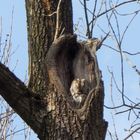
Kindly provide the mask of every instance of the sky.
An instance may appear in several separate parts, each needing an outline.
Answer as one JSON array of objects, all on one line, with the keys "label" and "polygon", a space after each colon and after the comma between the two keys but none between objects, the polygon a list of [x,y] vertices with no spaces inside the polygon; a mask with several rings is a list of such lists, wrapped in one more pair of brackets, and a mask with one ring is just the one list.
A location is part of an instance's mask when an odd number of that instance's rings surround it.
[{"label": "sky", "polygon": [[[4,43],[8,34],[10,34],[11,30],[11,24],[13,25],[12,28],[12,51],[14,54],[13,54],[9,65],[11,70],[15,69],[14,72],[20,79],[24,80],[25,78],[25,68],[27,72],[27,65],[28,61],[27,52],[28,48],[27,43],[27,36],[26,21],[25,4],[23,0],[5,0],[0,2],[0,15],[2,19],[2,43]],[[12,17],[12,11],[13,13],[13,20]],[[14,55],[15,53],[17,55]]]},{"label": "sky", "polygon": [[[0,5],[0,17],[2,20],[2,39],[1,43],[5,44],[4,43],[8,34],[10,33],[11,27],[12,22],[12,53],[10,61],[8,65],[11,71],[13,71],[17,77],[23,81],[26,81],[27,77],[28,63],[28,48],[27,37],[26,20],[25,5],[24,0],[1,0]],[[119,105],[121,101],[121,96],[117,91],[113,83],[112,92],[110,86],[111,76],[108,70],[108,68],[113,71],[117,82],[120,87],[121,87],[120,61],[119,54],[104,46],[103,45],[97,53],[100,69],[102,70],[102,74],[105,87],[105,106],[112,106],[111,95],[113,94],[115,105]],[[105,118],[109,123],[109,130],[115,135],[113,123],[115,123],[115,127],[118,134],[119,140],[121,140],[127,136],[125,129],[130,127],[131,122],[136,119],[133,115],[128,121],[128,112],[120,115],[114,115],[118,110],[113,111],[105,108]],[[137,101],[139,100],[140,88],[139,84],[140,78],[134,70],[129,66],[128,62],[124,59],[124,68],[125,94],[130,98],[135,100],[137,97]],[[139,29],[140,21],[140,14],[136,16],[136,17],[129,28],[125,37],[122,44],[122,48],[130,52],[140,52],[140,47],[139,43],[140,35],[140,27]],[[75,30],[78,35],[85,36],[85,32],[86,30],[84,20],[84,12],[81,5],[79,4],[79,0],[73,0],[74,18],[74,24],[78,27],[80,31]],[[100,28],[101,28],[105,31],[109,30],[108,25],[105,17],[101,17],[97,23],[99,26],[95,26],[94,33],[94,37],[102,38],[103,34]],[[140,9],[140,4],[136,5],[132,4],[130,5],[126,5],[119,9],[119,13],[130,13],[136,9]],[[132,17],[132,15],[127,17],[121,16],[119,17],[119,21],[121,33],[123,32],[128,23]],[[136,65],[139,70],[140,68],[139,56],[131,56],[127,55],[128,58]],[[116,48],[115,42],[111,38],[107,38],[106,44]],[[14,136],[14,140],[18,140],[19,138],[23,139],[22,133],[18,134]],[[22,124],[22,121],[18,118],[15,125],[16,125],[17,130],[20,129],[18,125]],[[134,139],[137,140],[139,139],[139,135],[135,135]],[[36,135],[32,135],[31,140],[36,139]],[[114,23],[114,28],[116,28],[114,19],[110,22]],[[91,3],[88,4],[89,8],[93,8],[92,7]],[[110,140],[109,134],[107,134],[107,140]],[[12,17],[12,10],[13,12],[13,20]],[[123,107],[119,112],[124,109]],[[115,119],[113,120],[112,114]],[[83,39],[81,36],[79,39]],[[0,28],[1,30],[1,25]]]}]

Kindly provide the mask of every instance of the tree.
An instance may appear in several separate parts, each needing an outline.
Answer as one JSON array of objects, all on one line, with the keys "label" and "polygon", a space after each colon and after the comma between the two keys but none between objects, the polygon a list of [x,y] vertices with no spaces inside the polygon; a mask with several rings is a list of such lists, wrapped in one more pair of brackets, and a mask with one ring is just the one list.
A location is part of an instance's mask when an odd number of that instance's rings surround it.
[{"label": "tree", "polygon": [[[92,59],[90,54],[83,53],[84,58],[88,60],[88,65],[84,60],[84,68],[76,70],[72,66],[78,61],[80,61],[80,57],[77,59],[79,52],[86,47],[85,44],[78,42],[76,37],[73,33],[72,8],[72,4],[70,0],[49,1],[45,0],[36,1],[26,0],[27,17],[28,27],[29,53],[30,64],[29,71],[30,79],[28,87],[27,87],[6,68],[1,63],[0,74],[0,93],[11,106],[22,118],[38,135],[41,140],[52,139],[87,139],[96,140],[105,139],[105,137],[107,126],[107,122],[104,121],[103,116],[104,94],[103,83],[101,79],[95,53]],[[92,75],[92,82],[94,83],[92,87],[88,86],[90,90],[83,104],[80,104],[80,107],[76,105],[70,94],[70,89],[72,81],[76,78],[82,79],[81,78],[85,73],[84,79]],[[84,1],[87,29],[87,35],[89,39],[92,37],[92,32],[93,28],[90,29],[87,14],[86,0]],[[92,24],[97,19],[93,16]],[[102,42],[108,35],[108,32],[104,39],[100,43],[99,47]],[[87,76],[85,70],[89,72]],[[109,10],[105,10],[106,14]]]},{"label": "tree", "polygon": [[[72,9],[71,1],[60,1],[48,2],[50,1],[26,1],[26,5],[27,13],[29,47],[30,67],[30,78],[29,87],[27,88],[13,75],[1,64],[1,94],[4,98],[11,106],[32,128],[38,135],[40,139],[77,139],[104,139],[106,130],[106,124],[103,118],[103,86],[100,81],[100,91],[99,88],[93,91],[96,97],[92,97],[95,101],[90,100],[88,107],[86,101],[82,107],[77,109],[73,104],[69,98],[69,92],[70,84],[74,78],[74,73],[70,65],[73,64],[74,58],[78,52],[78,45],[76,38],[73,34]],[[67,34],[62,37],[58,38],[61,34]],[[86,131],[91,129],[95,131]],[[93,62],[89,65],[93,66]],[[90,123],[94,121],[94,125]],[[53,40],[55,42],[52,44]],[[85,105],[87,106],[85,109]]]}]

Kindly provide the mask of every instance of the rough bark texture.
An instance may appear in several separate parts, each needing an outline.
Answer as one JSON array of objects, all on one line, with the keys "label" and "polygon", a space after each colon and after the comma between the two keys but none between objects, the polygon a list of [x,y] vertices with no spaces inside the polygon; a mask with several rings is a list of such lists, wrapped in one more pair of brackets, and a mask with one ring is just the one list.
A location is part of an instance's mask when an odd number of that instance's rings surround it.
[{"label": "rough bark texture", "polygon": [[[30,79],[29,83],[29,87],[40,94],[45,94],[46,90],[46,86],[45,81],[47,78],[47,73],[44,77],[44,60],[48,50],[54,39],[55,34],[56,30],[56,15],[57,6],[59,1],[57,0],[26,0],[27,18],[28,33],[29,47],[29,62],[30,60],[29,71]],[[59,12],[61,24],[60,31],[61,33],[61,29],[65,31],[62,33],[73,33],[72,11],[72,5],[70,0],[62,0],[61,5],[60,3],[60,8]],[[41,92],[43,88],[45,91]],[[48,82],[47,85],[48,87]]]},{"label": "rough bark texture", "polygon": [[[61,37],[56,40],[55,41],[50,48],[48,54],[47,53],[46,63],[48,70],[49,80],[54,86],[54,91],[56,91],[55,95],[51,90],[51,94],[54,94],[52,99],[53,101],[53,108],[51,109],[50,110],[55,118],[54,121],[55,126],[51,137],[55,138],[56,139],[72,139],[87,140],[85,139],[94,140],[101,140],[105,139],[105,135],[107,126],[107,124],[103,119],[103,104],[104,98],[103,83],[100,78],[101,77],[96,76],[96,72],[99,72],[98,66],[96,70],[95,65],[96,61],[94,58],[90,59],[90,54],[87,54],[88,56],[88,63],[87,63],[83,61],[81,63],[86,67],[80,67],[78,70],[79,76],[83,72],[83,68],[88,70],[89,74],[81,78],[87,79],[90,75],[94,75],[93,80],[96,84],[92,86],[92,87],[87,95],[83,105],[79,108],[71,101],[73,101],[69,92],[71,82],[76,78],[75,75],[75,68],[72,67],[78,53],[82,49],[84,50],[84,45],[83,48],[82,48],[81,44],[77,43],[76,36],[66,35]],[[97,81],[99,81],[99,85],[97,87]],[[86,52],[83,55],[83,57],[86,56]],[[49,132],[50,136],[51,132]],[[80,78],[82,77],[77,77]]]},{"label": "rough bark texture", "polygon": [[[30,78],[28,88],[2,65],[0,65],[0,93],[11,106],[36,133],[41,140],[104,140],[106,132],[107,124],[104,120],[103,117],[104,92],[103,83],[101,79],[96,57],[91,57],[90,52],[85,51],[85,46],[78,42],[76,37],[73,33],[72,8],[71,0],[26,0],[26,1],[28,32],[29,50],[29,74]],[[85,94],[86,98],[80,107],[77,107],[69,91],[72,81],[76,78],[90,80],[94,83],[90,88],[89,92]],[[83,67],[75,69],[74,65],[77,65],[77,61]],[[82,56],[77,57],[82,50]],[[56,38],[56,30],[58,31]],[[18,98],[18,102],[14,102],[17,100]]]},{"label": "rough bark texture", "polygon": [[43,117],[44,105],[43,107],[44,103],[43,100],[38,96],[36,95],[25,86],[23,82],[22,82],[11,72],[10,72],[8,68],[7,68],[2,64],[0,64],[0,94],[7,102],[28,125],[38,134],[40,133],[42,127]]}]

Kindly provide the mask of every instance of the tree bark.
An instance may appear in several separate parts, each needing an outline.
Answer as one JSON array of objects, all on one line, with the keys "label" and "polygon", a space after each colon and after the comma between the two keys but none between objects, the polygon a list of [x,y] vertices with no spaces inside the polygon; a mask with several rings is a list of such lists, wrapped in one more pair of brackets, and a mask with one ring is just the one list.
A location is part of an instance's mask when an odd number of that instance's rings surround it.
[{"label": "tree bark", "polygon": [[23,82],[22,82],[11,72],[10,72],[8,68],[7,68],[2,64],[0,64],[0,94],[7,102],[17,113],[38,135],[41,131],[43,119],[43,115],[41,115],[41,111],[42,113],[44,109],[43,104],[44,104],[40,97],[36,95],[25,86]]},{"label": "tree bark", "polygon": [[[47,78],[47,74],[45,72],[45,79],[44,76],[44,63],[47,52],[54,39],[55,34],[56,30],[56,26],[57,6],[59,1],[57,0],[33,0],[35,1],[30,0],[26,0],[27,21],[28,32],[28,36],[29,44],[28,42],[29,52],[29,77],[30,75],[29,87],[40,94],[46,94],[46,93],[46,89],[49,84],[45,82]],[[61,0],[61,2],[59,8],[59,17],[60,15],[59,21],[60,21],[59,25],[60,29],[60,33],[63,32],[63,34],[66,33],[73,33],[72,9],[72,7],[71,0]],[[43,89],[45,90],[43,93],[42,90]]]},{"label": "tree bark", "polygon": [[[85,51],[85,46],[77,41],[76,35],[73,35],[73,27],[72,4],[71,0],[26,0],[27,20],[29,56],[29,76],[30,76],[28,88],[7,69],[2,65],[0,65],[0,93],[11,106],[36,133],[41,140],[88,140],[104,140],[108,123],[104,121],[103,116],[104,94],[104,87],[101,79],[96,57],[91,57],[90,52]],[[77,107],[70,92],[71,82],[76,79],[85,79],[88,81],[92,76],[92,82],[88,86],[89,89],[85,96],[86,96],[84,103]],[[75,69],[75,65],[80,68]]]}]

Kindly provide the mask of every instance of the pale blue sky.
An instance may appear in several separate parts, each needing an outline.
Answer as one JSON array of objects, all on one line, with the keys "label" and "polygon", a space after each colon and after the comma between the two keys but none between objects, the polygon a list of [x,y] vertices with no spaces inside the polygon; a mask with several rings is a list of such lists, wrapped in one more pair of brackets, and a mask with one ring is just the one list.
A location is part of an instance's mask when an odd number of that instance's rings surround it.
[{"label": "pale blue sky", "polygon": [[13,50],[16,54],[17,55],[12,55],[12,60],[10,64],[11,65],[10,69],[12,70],[15,66],[15,62],[17,63],[17,67],[15,70],[16,75],[21,79],[23,80],[26,78],[22,75],[25,75],[25,68],[27,71],[27,64],[28,60],[27,53],[27,35],[26,22],[25,7],[24,0],[2,0],[0,3],[0,15],[2,18],[2,42],[3,44],[6,38],[6,34],[8,34],[10,33],[12,18],[12,12],[14,9],[13,18],[13,22],[12,39],[12,44]]},{"label": "pale blue sky", "polygon": [[[24,0],[1,0],[0,5],[0,15],[2,18],[2,44],[5,40],[6,36],[10,31],[11,22],[12,18],[12,11],[14,8],[13,20],[12,43],[13,51],[16,53],[12,57],[10,63],[10,69],[13,70],[17,62],[16,70],[15,68],[14,72],[20,79],[24,81],[27,74],[28,65],[28,61],[27,52],[28,51],[27,44],[27,39],[26,20],[25,7]],[[107,66],[109,66],[114,73],[118,84],[121,86],[120,65],[120,59],[119,54],[103,46],[97,54],[98,56],[100,68],[102,70],[103,78],[105,86],[105,105],[111,106],[110,89],[110,75],[108,71]],[[139,29],[140,21],[140,15],[138,15],[133,22],[128,30],[127,34],[124,39],[123,46],[122,44],[124,50],[135,52],[140,51],[140,47],[139,43],[140,37],[140,27]],[[140,90],[138,83],[140,79],[134,70],[128,65],[126,61],[124,61],[125,76],[125,83],[127,88],[125,88],[125,92],[131,99],[139,98]],[[119,140],[121,140],[128,134],[124,132],[124,128],[128,128],[131,121],[127,121],[128,112],[124,114],[115,116],[115,121],[116,127],[118,134]],[[74,16],[74,23],[76,24],[80,21],[79,27],[82,33],[85,33],[85,24],[80,20],[84,17],[82,7],[79,3],[79,0],[73,0]],[[105,119],[110,122],[109,126],[109,130],[114,133],[114,129],[112,124],[111,111],[114,115],[116,112],[109,110],[105,109]],[[138,5],[128,5],[121,8],[119,10],[120,13],[125,12],[131,12],[138,7],[140,10],[140,4]],[[108,26],[105,17],[100,19],[99,20],[98,25],[107,32],[108,30]],[[128,21],[129,21],[131,16],[127,17],[129,18],[120,17],[121,31],[125,30],[124,29],[124,25],[127,25]],[[121,97],[113,86],[113,91],[115,103],[119,103],[121,101]],[[136,57],[128,56],[137,66],[140,70],[140,55]],[[103,35],[101,31],[98,27],[95,27],[94,35],[99,38]],[[116,47],[111,38],[105,42],[113,47]],[[20,139],[25,139],[21,135],[17,135],[13,140]],[[135,136],[135,140],[139,140],[139,136]],[[19,120],[17,125],[21,125],[21,121],[20,123]],[[107,140],[110,140],[108,134],[107,136]],[[134,120],[134,117],[130,118]],[[35,138],[30,139],[34,140]]]}]

